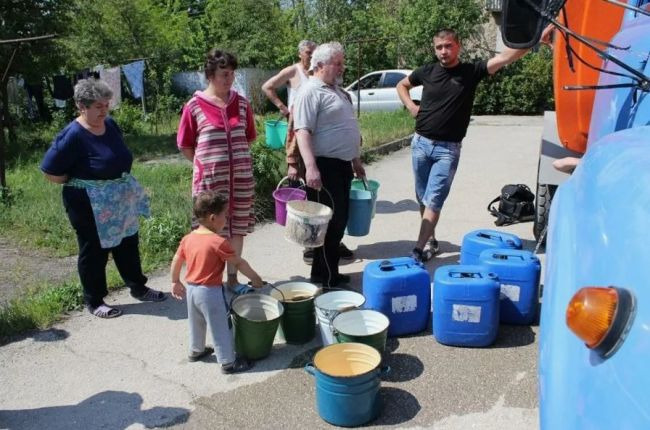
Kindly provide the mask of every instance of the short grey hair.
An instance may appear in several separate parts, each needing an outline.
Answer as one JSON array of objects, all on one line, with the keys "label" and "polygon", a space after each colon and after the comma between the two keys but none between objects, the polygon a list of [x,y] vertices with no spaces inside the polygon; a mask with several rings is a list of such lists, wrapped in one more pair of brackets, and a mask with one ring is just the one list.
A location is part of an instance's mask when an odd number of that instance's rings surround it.
[{"label": "short grey hair", "polygon": [[311,61],[311,65],[310,69],[318,69],[321,65],[330,63],[333,57],[339,54],[344,54],[344,50],[342,45],[337,42],[330,42],[323,44],[319,45],[315,50],[312,55]]},{"label": "short grey hair", "polygon": [[315,48],[317,45],[316,43],[310,40],[302,40],[298,45],[298,52],[302,52],[307,49],[311,48]]},{"label": "short grey hair", "polygon": [[113,96],[113,92],[106,82],[96,79],[83,79],[78,81],[74,88],[74,96],[73,96],[75,103],[80,104],[86,107],[90,106],[95,102],[101,99],[109,99]]}]

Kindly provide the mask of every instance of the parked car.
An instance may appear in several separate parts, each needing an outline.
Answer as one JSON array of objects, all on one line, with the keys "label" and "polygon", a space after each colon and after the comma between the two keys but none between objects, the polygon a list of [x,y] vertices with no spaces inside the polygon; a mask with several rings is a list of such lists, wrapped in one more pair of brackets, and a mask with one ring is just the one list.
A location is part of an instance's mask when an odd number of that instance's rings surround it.
[{"label": "parked car", "polygon": [[[410,74],[413,70],[399,69],[385,70],[372,72],[364,76],[344,89],[350,94],[356,110],[357,104],[357,98],[358,90],[360,93],[360,107],[361,111],[391,111],[403,108],[396,89],[397,83]],[[410,91],[411,98],[418,104],[421,99],[422,91],[422,87],[418,86]]]}]

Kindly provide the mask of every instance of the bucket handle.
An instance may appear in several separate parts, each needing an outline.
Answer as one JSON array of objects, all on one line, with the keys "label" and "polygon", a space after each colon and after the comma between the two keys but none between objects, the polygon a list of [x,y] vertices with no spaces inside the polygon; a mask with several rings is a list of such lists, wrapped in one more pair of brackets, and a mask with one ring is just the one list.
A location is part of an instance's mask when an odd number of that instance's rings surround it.
[{"label": "bucket handle", "polygon": [[334,328],[333,322],[336,317],[345,312],[350,311],[356,309],[356,306],[352,305],[349,305],[337,310],[332,310],[331,313],[329,311],[326,316],[329,322],[330,330],[331,333],[333,337],[337,338],[337,342],[338,340],[338,332]]},{"label": "bucket handle", "polygon": [[282,302],[286,302],[286,298],[282,291],[274,285],[272,284],[267,284],[271,286],[271,288],[277,291],[281,294],[282,298]]},{"label": "bucket handle", "polygon": [[388,365],[386,365],[381,367],[379,372],[380,374],[380,376],[384,376],[391,372],[391,367]]},{"label": "bucket handle", "polygon": [[309,362],[304,366],[304,370],[311,375],[315,375],[316,370],[313,364],[313,362]]},{"label": "bucket handle", "polygon": [[[276,187],[276,190],[280,188],[280,184],[281,186],[284,182],[286,180],[290,177],[286,176],[279,181],[279,182]],[[300,189],[305,187],[306,186],[305,181],[301,178],[298,179],[298,180],[301,184],[300,186],[295,189]]]}]

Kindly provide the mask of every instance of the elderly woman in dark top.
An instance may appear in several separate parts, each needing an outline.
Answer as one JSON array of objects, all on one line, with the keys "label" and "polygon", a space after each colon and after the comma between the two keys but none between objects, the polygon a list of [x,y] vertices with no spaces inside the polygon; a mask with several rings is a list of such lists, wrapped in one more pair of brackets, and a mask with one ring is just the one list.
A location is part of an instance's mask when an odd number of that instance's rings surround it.
[{"label": "elderly woman in dark top", "polygon": [[74,89],[74,99],[79,111],[79,116],[61,131],[47,152],[41,164],[41,169],[49,181],[63,185],[62,193],[63,201],[69,220],[76,233],[79,249],[78,270],[83,290],[85,304],[92,314],[101,318],[112,318],[122,315],[120,310],[105,303],[103,298],[108,294],[105,269],[110,252],[117,268],[133,297],[141,301],[162,301],[167,297],[164,293],[146,287],[147,279],[142,271],[139,252],[138,221],[139,215],[149,216],[148,200],[142,188],[130,174],[133,157],[125,144],[120,129],[108,113],[112,92],[106,83],[99,80],[89,79],[79,81]]}]

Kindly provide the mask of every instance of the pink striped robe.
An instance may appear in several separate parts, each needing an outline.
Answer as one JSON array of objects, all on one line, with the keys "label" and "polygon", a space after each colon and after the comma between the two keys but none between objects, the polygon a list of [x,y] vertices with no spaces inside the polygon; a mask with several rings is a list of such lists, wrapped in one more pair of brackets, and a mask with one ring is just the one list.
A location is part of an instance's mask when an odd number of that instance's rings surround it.
[{"label": "pink striped robe", "polygon": [[194,148],[192,196],[203,190],[216,190],[228,196],[229,202],[228,221],[221,234],[226,237],[237,235],[245,235],[253,231],[254,221],[254,182],[250,144],[256,137],[254,118],[250,105],[246,98],[231,90],[227,108],[220,108],[198,90],[184,107],[177,135],[177,147],[182,148]]}]

